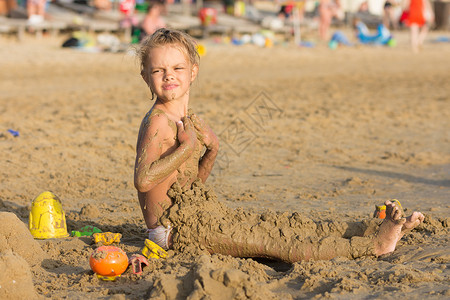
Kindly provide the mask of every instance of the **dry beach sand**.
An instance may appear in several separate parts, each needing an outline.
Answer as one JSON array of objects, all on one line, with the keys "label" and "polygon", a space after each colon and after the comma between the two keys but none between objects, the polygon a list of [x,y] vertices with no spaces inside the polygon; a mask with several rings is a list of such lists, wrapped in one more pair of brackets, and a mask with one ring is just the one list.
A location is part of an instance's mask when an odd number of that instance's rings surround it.
[{"label": "dry beach sand", "polygon": [[[370,218],[375,205],[392,198],[399,199],[408,214],[417,209],[427,215],[424,224],[403,238],[393,254],[378,258],[369,257],[352,260],[346,258],[290,264],[209,254],[190,245],[171,252],[167,260],[151,260],[140,277],[127,270],[116,282],[100,281],[90,269],[88,259],[95,246],[90,237],[33,240],[26,227],[32,200],[46,189],[61,197],[69,231],[90,225],[122,234],[121,248],[129,254],[138,252],[144,244],[145,229],[133,183],[133,171],[137,133],[141,119],[152,104],[149,93],[140,77],[136,58],[128,53],[87,53],[59,48],[63,38],[26,39],[22,44],[6,39],[0,39],[0,151],[2,155],[0,173],[0,299],[29,299],[42,297],[78,299],[140,299],[149,297],[157,299],[300,299],[327,297],[338,299],[384,298],[443,299],[449,296],[450,133],[450,44],[426,44],[420,55],[413,55],[407,46],[405,35],[396,48],[366,47],[331,50],[323,46],[307,50],[284,45],[262,50],[253,46],[207,45],[208,54],[202,58],[199,78],[193,87],[191,104],[194,111],[207,121],[220,138],[221,153],[206,186],[222,204],[240,211],[245,222],[245,212],[264,213],[273,219],[274,232],[280,230],[275,211],[285,215],[298,212],[304,222],[333,220],[350,221]],[[13,138],[8,129],[17,130],[20,135]]]}]

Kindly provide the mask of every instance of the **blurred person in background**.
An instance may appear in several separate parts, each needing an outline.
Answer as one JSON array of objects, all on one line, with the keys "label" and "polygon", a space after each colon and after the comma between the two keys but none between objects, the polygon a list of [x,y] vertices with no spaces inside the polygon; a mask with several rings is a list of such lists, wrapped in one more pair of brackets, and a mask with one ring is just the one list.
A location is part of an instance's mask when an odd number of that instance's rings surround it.
[{"label": "blurred person in background", "polygon": [[428,32],[428,28],[434,21],[434,13],[431,4],[428,0],[405,0],[404,5],[405,9],[409,12],[406,20],[406,24],[410,27],[410,34],[411,44],[413,52],[418,53],[426,37]]}]

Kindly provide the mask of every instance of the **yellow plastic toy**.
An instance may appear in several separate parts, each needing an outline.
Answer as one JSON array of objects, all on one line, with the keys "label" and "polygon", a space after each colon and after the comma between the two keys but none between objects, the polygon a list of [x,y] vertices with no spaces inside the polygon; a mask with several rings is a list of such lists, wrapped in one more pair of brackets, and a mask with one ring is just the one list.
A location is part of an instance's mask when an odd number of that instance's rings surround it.
[{"label": "yellow plastic toy", "polygon": [[65,216],[60,199],[51,192],[47,191],[42,193],[32,202],[31,211],[29,215],[29,230],[35,239],[40,239],[59,238],[68,237],[69,235],[67,228]]},{"label": "yellow plastic toy", "polygon": [[[384,219],[386,216],[386,206],[384,205],[375,205],[374,217],[377,218]],[[401,211],[402,209],[402,207],[400,201],[396,199],[392,199],[391,202],[396,203],[399,207]]]},{"label": "yellow plastic toy", "polygon": [[93,235],[95,243],[100,243],[104,245],[110,245],[114,243],[120,243],[120,240],[122,236],[122,234],[118,233],[106,232],[102,232],[104,233],[94,233]]},{"label": "yellow plastic toy", "polygon": [[147,259],[154,258],[158,259],[161,258],[167,258],[168,254],[165,250],[158,245],[152,241],[148,239],[145,240],[145,245],[141,252]]}]

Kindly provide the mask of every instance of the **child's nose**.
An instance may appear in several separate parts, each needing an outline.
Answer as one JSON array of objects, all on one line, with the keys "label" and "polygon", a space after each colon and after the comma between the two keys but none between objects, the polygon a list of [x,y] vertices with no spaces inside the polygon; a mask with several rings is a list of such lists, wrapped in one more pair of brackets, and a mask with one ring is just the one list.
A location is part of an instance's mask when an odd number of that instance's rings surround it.
[{"label": "child's nose", "polygon": [[166,71],[164,79],[165,81],[174,79],[174,76],[173,71],[169,70],[167,71]]}]

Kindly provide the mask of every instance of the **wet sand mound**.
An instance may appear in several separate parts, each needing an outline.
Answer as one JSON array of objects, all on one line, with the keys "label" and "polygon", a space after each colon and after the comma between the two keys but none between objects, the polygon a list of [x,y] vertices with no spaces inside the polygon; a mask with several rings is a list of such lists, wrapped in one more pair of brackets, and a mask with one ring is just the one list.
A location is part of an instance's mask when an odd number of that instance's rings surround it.
[{"label": "wet sand mound", "polygon": [[6,251],[0,251],[0,299],[37,299],[38,297],[34,288],[31,270],[29,264],[20,256],[15,254],[10,250]]},{"label": "wet sand mound", "polygon": [[21,256],[26,262],[32,266],[40,264],[45,257],[45,255],[38,242],[34,240],[30,232],[26,226],[15,214],[7,212],[0,212],[0,252],[11,250],[17,255]]}]

